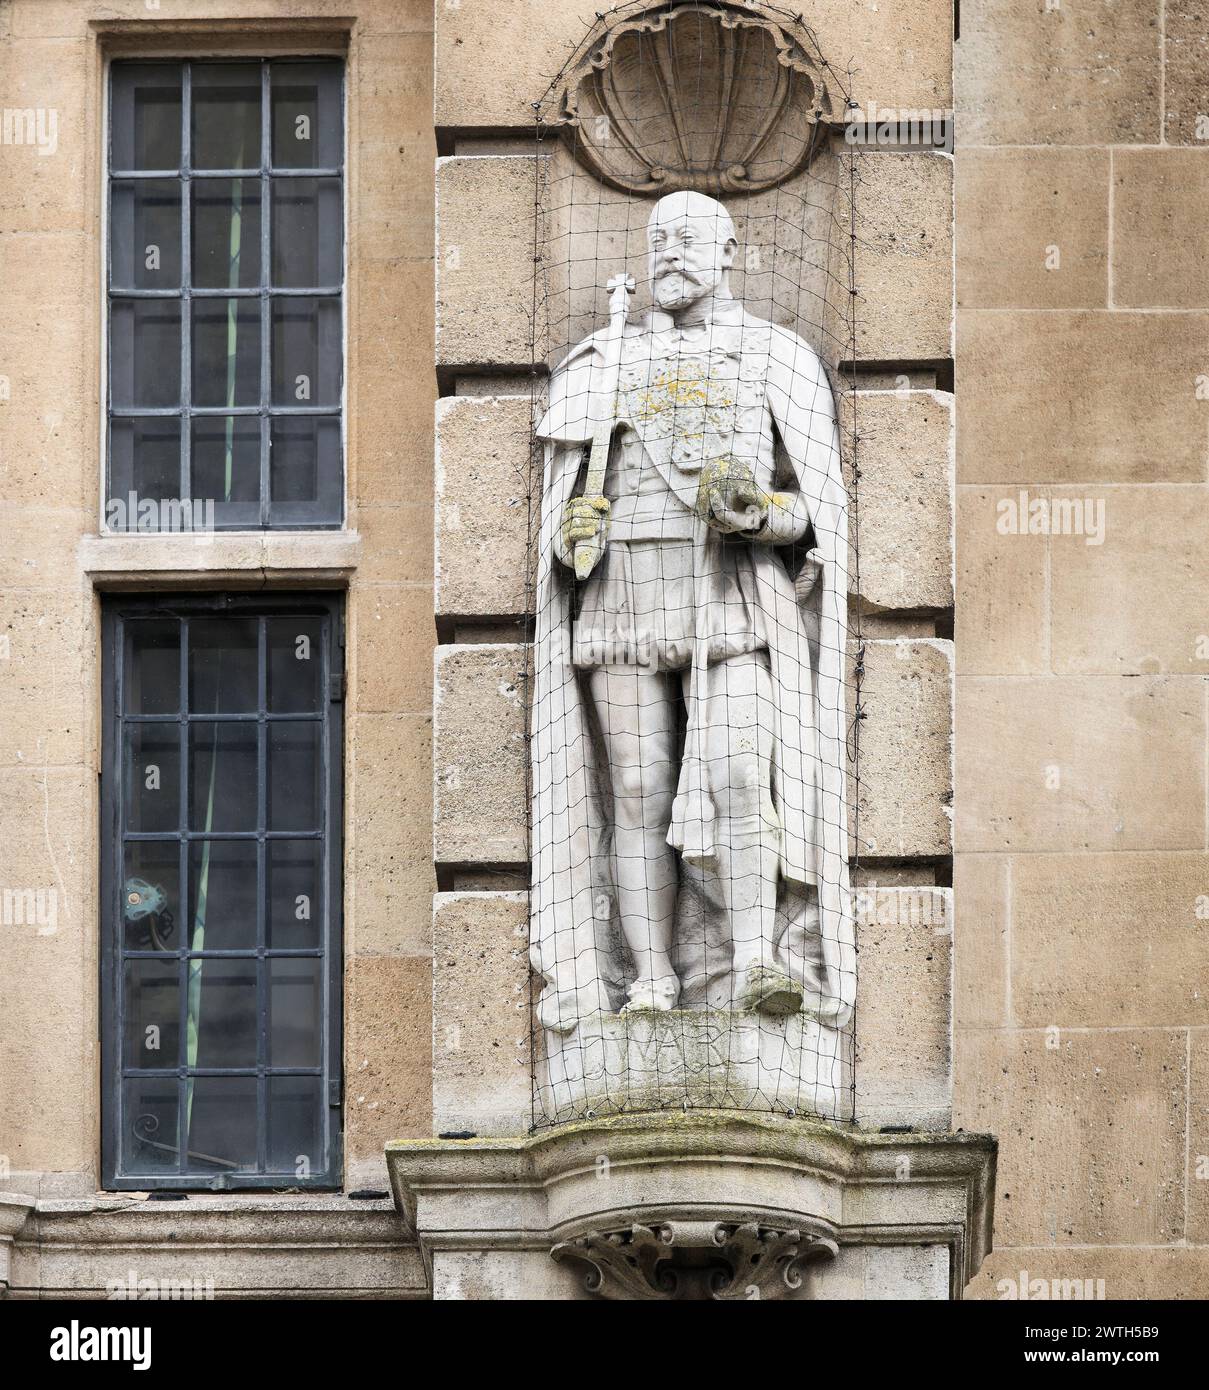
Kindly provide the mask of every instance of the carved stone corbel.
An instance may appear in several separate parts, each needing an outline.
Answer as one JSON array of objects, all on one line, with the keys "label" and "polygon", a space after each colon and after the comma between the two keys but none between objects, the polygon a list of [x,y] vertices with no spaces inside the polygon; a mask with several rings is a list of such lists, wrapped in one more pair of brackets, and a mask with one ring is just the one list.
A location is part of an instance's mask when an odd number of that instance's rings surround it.
[{"label": "carved stone corbel", "polygon": [[753,1222],[738,1224],[671,1220],[655,1228],[638,1224],[609,1231],[593,1231],[555,1245],[550,1254],[556,1262],[575,1261],[589,1266],[583,1281],[588,1292],[607,1300],[682,1301],[700,1300],[741,1301],[783,1298],[802,1286],[802,1265],[814,1260],[835,1258],[839,1245],[827,1235],[800,1229],[780,1229]]}]

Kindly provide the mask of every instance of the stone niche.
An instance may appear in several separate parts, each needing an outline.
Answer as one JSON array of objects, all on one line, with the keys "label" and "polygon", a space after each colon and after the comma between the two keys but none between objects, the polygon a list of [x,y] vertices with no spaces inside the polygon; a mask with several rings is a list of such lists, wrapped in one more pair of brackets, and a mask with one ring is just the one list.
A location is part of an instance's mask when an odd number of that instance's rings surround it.
[{"label": "stone niche", "polygon": [[[387,1145],[393,1193],[437,1299],[957,1298],[989,1250],[995,1141],[950,1133],[951,894],[930,868],[950,854],[952,644],[918,617],[951,608],[951,397],[917,376],[906,390],[879,389],[870,375],[837,399],[842,440],[862,434],[862,564],[844,598],[886,619],[865,642],[861,778],[850,778],[848,851],[897,866],[855,881],[856,1019],[832,1028],[803,1010],[775,1018],[695,994],[672,1009],[618,1012],[626,982],[609,980],[609,1007],[583,1013],[567,1032],[537,1022],[529,960],[529,725],[534,653],[516,634],[532,618],[540,479],[532,433],[546,402],[508,375],[560,359],[605,323],[607,282],[646,264],[649,209],[663,192],[690,189],[725,201],[742,251],[731,272],[732,291],[755,315],[799,334],[833,375],[842,362],[921,364],[951,355],[951,165],[933,152],[903,151],[855,157],[841,136],[847,94],[802,24],[772,4],[624,4],[600,16],[537,108],[545,135],[535,156],[469,142],[438,168],[438,367],[457,388],[437,409],[436,610],[445,638],[435,657],[434,852],[448,888],[434,900],[434,1128],[447,1138]],[[458,12],[437,7],[438,51],[456,63]],[[578,21],[555,3],[546,21],[574,40]],[[862,237],[855,285],[849,233],[855,216]],[[652,302],[641,280],[630,311],[636,321]],[[903,547],[900,524],[909,511],[916,544]]]}]

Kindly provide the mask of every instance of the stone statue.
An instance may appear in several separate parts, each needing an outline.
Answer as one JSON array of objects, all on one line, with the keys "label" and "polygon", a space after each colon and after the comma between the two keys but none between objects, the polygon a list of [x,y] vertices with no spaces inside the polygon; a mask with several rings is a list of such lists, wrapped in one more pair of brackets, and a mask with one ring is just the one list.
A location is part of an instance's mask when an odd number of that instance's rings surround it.
[{"label": "stone statue", "polygon": [[544,445],[533,712],[533,964],[545,980],[538,1016],[559,1037],[595,1013],[719,1008],[781,1018],[801,1012],[831,1028],[843,1028],[852,1010],[855,967],[847,859],[844,662],[847,568],[846,501],[832,393],[818,356],[792,332],[752,316],[730,292],[730,271],[739,248],[726,207],[704,194],[680,192],[655,203],[648,231],[652,308],[640,323],[628,321],[629,278],[610,281],[610,323],[575,347],[552,375],[549,408],[536,430]]}]

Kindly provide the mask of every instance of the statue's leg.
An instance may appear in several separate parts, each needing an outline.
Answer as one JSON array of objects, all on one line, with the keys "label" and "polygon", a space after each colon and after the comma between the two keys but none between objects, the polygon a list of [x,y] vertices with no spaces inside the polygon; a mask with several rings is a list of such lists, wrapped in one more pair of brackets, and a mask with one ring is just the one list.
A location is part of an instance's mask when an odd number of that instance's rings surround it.
[{"label": "statue's leg", "polygon": [[678,882],[676,853],[666,842],[680,765],[677,742],[678,680],[633,667],[606,666],[591,673],[590,692],[605,748],[613,796],[615,884],[622,932],[639,974],[629,994],[633,1006],[671,1009],[680,991],[671,960]]},{"label": "statue's leg", "polygon": [[737,1006],[775,1014],[797,1012],[803,999],[800,987],[773,964],[779,854],[779,829],[771,788],[774,730],[773,688],[767,653],[759,652],[724,661],[710,671],[705,741],[709,786],[715,805],[718,880],[729,923],[732,948],[732,997]]}]

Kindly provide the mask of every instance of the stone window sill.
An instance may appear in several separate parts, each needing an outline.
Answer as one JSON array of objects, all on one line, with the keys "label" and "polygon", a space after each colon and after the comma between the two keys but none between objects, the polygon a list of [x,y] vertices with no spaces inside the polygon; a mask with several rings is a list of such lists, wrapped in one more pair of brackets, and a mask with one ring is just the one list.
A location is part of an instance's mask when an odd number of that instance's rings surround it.
[{"label": "stone window sill", "polygon": [[79,544],[80,567],[97,589],[145,588],[151,583],[202,586],[279,583],[313,586],[346,587],[360,560],[361,538],[356,531],[228,532],[164,534],[107,534],[83,536]]}]

